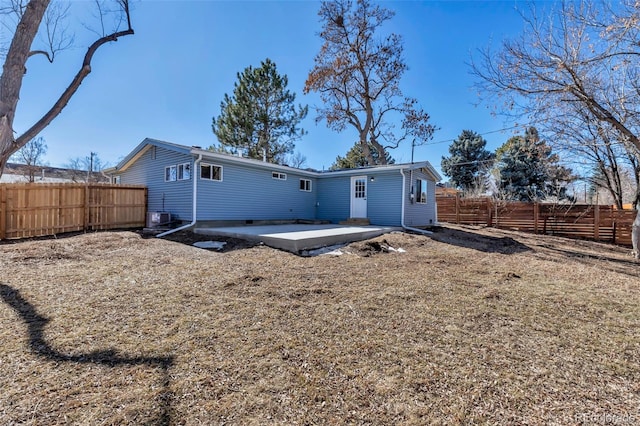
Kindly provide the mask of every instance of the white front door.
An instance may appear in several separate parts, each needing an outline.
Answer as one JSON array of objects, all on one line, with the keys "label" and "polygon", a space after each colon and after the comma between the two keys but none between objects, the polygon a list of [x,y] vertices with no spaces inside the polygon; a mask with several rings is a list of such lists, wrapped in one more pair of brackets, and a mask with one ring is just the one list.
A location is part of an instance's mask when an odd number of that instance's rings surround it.
[{"label": "white front door", "polygon": [[355,218],[367,218],[367,176],[355,176],[351,178],[351,208],[350,217]]}]

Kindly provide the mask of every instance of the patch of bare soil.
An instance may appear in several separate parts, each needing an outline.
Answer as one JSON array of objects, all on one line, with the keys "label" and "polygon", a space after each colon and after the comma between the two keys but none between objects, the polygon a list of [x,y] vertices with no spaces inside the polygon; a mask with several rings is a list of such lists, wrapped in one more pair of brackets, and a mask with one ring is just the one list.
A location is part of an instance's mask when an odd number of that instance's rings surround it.
[{"label": "patch of bare soil", "polygon": [[[188,245],[192,245],[197,242],[214,241],[224,242],[225,243],[221,249],[204,249],[220,252],[227,252],[235,250],[244,249],[260,245],[260,243],[246,240],[223,236],[216,236],[197,234],[189,230],[179,231],[161,238],[167,240]],[[147,235],[144,237],[152,237]]]},{"label": "patch of bare soil", "polygon": [[[184,233],[174,234],[172,239],[145,238],[134,232],[100,232],[52,240],[34,240],[0,245],[0,424],[52,425],[57,424],[346,424],[583,424],[607,418],[633,425],[640,420],[640,266],[626,248],[487,228],[454,226],[439,229],[431,236],[396,232],[345,246],[339,255],[301,257],[261,245]],[[221,252],[191,246],[200,239],[228,241]]]}]

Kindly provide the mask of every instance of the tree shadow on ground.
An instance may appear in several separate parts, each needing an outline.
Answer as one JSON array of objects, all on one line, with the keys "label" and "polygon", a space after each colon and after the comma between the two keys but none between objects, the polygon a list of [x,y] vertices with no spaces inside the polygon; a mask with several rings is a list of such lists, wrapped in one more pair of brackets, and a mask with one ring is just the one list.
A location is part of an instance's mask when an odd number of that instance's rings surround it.
[{"label": "tree shadow on ground", "polygon": [[163,390],[160,403],[160,412],[156,420],[151,424],[166,425],[171,424],[171,417],[172,395],[170,389],[170,381],[169,370],[173,364],[174,356],[164,357],[129,357],[118,354],[116,350],[110,349],[74,355],[61,353],[52,347],[46,340],[44,336],[44,328],[50,320],[39,314],[34,306],[21,296],[19,291],[8,285],[0,283],[0,296],[18,315],[28,328],[29,346],[32,352],[37,355],[53,361],[83,364],[93,364],[111,367],[144,365],[159,369],[161,373],[161,385]]},{"label": "tree shadow on ground", "polygon": [[510,237],[494,237],[456,229],[444,228],[434,228],[431,237],[432,239],[443,243],[450,244],[460,247],[467,248],[489,253],[507,254],[507,255],[533,251],[530,247],[517,241]]},{"label": "tree shadow on ground", "polygon": [[[601,268],[614,272],[620,273],[635,277],[639,276],[638,266],[640,262],[632,259],[630,255],[621,257],[627,249],[619,246],[609,246],[590,241],[568,239],[559,243],[554,239],[565,238],[538,234],[527,234],[520,237],[527,240],[529,244],[522,243],[508,236],[489,236],[452,228],[442,227],[431,229],[435,232],[431,237],[436,241],[490,253],[511,254],[527,252],[535,252],[537,257],[556,262],[562,262],[568,259],[589,266],[597,265]],[[491,232],[504,233],[510,232],[491,227]]]},{"label": "tree shadow on ground", "polygon": [[580,263],[586,266],[592,266],[597,262],[599,266],[607,270],[635,277],[640,276],[640,271],[637,269],[640,264],[637,260],[633,259],[630,253],[628,259],[623,259],[616,257],[606,255],[606,252],[596,254],[580,250],[578,246],[573,250],[568,250],[548,244],[540,244],[536,247],[548,252],[547,259],[553,261],[558,261],[562,258],[567,258]]}]

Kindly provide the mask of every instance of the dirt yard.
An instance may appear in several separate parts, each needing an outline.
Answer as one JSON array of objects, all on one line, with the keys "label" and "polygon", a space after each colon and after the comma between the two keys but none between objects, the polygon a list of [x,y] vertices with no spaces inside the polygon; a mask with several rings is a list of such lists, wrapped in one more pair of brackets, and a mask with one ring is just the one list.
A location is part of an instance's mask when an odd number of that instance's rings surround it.
[{"label": "dirt yard", "polygon": [[189,246],[198,236],[184,233],[169,240],[145,238],[134,232],[94,233],[63,238],[0,244],[0,424],[50,425],[183,424],[515,424],[640,424],[640,266],[625,249],[601,244],[472,227],[451,227],[429,236],[394,233],[344,247],[340,256],[301,257],[266,247],[230,240],[221,253]]}]

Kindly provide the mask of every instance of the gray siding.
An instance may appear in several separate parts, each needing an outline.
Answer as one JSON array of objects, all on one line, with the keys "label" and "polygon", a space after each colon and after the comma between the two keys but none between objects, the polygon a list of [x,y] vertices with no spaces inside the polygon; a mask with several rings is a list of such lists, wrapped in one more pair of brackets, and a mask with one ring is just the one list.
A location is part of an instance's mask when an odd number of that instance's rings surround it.
[{"label": "gray siding", "polygon": [[368,217],[372,225],[401,226],[401,201],[402,177],[399,170],[395,170],[391,172],[382,174],[375,174],[373,183],[369,178],[367,184]]},{"label": "gray siding", "polygon": [[[436,220],[435,205],[435,182],[421,170],[414,170],[412,177],[410,171],[405,171],[406,178],[405,187],[405,226],[426,226],[435,224]],[[419,178],[427,180],[427,201],[425,204],[417,203],[411,203],[409,196],[412,184],[416,189],[416,182]]]},{"label": "gray siding", "polygon": [[[164,182],[164,176],[166,166],[188,163],[192,164],[193,160],[191,156],[162,148],[152,146],[128,168],[120,174],[122,184],[139,184],[148,186],[148,211],[163,211],[170,212],[173,218],[182,221],[192,221],[192,200],[193,170],[191,179],[171,182]],[[155,148],[155,159],[151,158]]]},{"label": "gray siding", "polygon": [[318,179],[318,199],[317,218],[323,220],[327,220],[333,223],[348,219],[350,215],[350,176],[338,176],[336,177],[324,178]]},{"label": "gray siding", "polygon": [[[209,160],[203,159],[202,163],[218,165],[223,167],[223,181],[215,181],[199,178],[199,170],[195,171],[198,177],[198,199],[197,214],[198,220],[257,220],[312,219],[316,218],[316,195],[318,190],[316,179],[288,172],[286,180],[272,179],[272,170],[252,167],[229,162],[222,160]],[[308,179],[312,181],[311,193],[299,190],[300,178]]]}]

